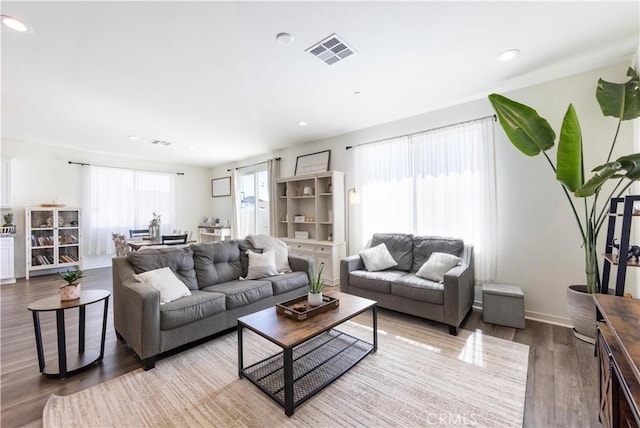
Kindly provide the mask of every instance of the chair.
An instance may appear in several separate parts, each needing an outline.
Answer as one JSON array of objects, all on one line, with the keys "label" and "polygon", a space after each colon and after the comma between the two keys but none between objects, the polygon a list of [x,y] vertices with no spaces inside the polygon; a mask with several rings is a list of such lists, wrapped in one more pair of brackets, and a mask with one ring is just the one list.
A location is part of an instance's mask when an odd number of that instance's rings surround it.
[{"label": "chair", "polygon": [[175,245],[186,244],[187,240],[187,234],[183,234],[179,235],[162,235],[162,244],[165,245]]},{"label": "chair", "polygon": [[187,234],[187,242],[191,240],[192,238],[192,231],[183,230],[185,231],[179,230],[173,230],[172,234],[174,235],[178,235]]},{"label": "chair", "polygon": [[112,233],[112,237],[114,244],[116,252],[116,256],[126,256],[129,250],[129,248],[127,244],[125,236],[121,234]]},{"label": "chair", "polygon": [[149,237],[149,229],[140,229],[136,230],[134,229],[130,229],[129,232],[131,238],[138,238],[145,237]]}]

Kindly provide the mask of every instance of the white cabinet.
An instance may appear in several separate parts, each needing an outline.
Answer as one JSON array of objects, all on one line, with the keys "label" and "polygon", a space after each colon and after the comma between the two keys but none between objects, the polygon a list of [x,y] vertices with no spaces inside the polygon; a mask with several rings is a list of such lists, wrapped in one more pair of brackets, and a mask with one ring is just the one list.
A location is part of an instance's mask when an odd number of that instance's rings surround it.
[{"label": "white cabinet", "polygon": [[14,236],[4,236],[0,238],[0,280],[2,284],[16,283],[14,265]]},{"label": "white cabinet", "polygon": [[80,233],[80,210],[72,208],[59,208],[31,207],[26,209],[25,234],[26,240],[25,244],[26,252],[26,279],[29,279],[29,271],[66,267],[73,267],[82,268],[82,259]]},{"label": "white cabinet", "polygon": [[6,156],[0,156],[0,208],[12,208],[12,162],[13,158]]},{"label": "white cabinet", "polygon": [[229,227],[221,226],[210,226],[212,227],[199,226],[199,242],[208,242],[225,240],[230,239],[231,235],[231,230]]},{"label": "white cabinet", "polygon": [[296,255],[313,258],[317,270],[324,264],[322,277],[327,285],[339,285],[339,262],[346,254],[344,210],[344,173],[336,171],[319,173],[281,178],[277,180],[275,200],[277,218],[275,236],[288,244],[292,255]]},{"label": "white cabinet", "polygon": [[314,260],[316,272],[324,265],[321,276],[326,285],[334,286],[340,284],[340,259],[346,256],[346,243],[321,243],[316,241],[282,238],[280,239],[288,244],[290,255],[310,258]]}]

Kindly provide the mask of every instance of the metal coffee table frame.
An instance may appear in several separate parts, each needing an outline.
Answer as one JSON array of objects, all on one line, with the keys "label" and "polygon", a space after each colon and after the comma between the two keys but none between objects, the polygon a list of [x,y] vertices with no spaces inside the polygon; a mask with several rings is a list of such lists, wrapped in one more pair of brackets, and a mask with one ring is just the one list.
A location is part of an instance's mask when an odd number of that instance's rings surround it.
[{"label": "metal coffee table frame", "polygon": [[[271,336],[257,325],[246,319],[252,315],[238,319],[238,373],[240,378],[246,377],[276,402],[283,407],[287,416],[294,415],[294,409],[345,373],[365,357],[377,349],[377,306],[375,301],[361,299],[367,302],[366,307],[354,312],[350,312],[342,318],[333,319],[329,310],[327,324],[321,323],[306,334],[301,336],[298,343],[285,343]],[[282,351],[247,367],[243,366],[243,331],[245,327],[284,349]],[[372,309],[373,344],[332,328],[364,312]],[[305,324],[276,314],[275,307],[260,312],[269,315],[268,311],[273,310],[273,317],[279,317],[276,323],[293,323],[292,327],[296,325],[301,326]],[[349,298],[362,299],[355,296],[349,296]]]}]

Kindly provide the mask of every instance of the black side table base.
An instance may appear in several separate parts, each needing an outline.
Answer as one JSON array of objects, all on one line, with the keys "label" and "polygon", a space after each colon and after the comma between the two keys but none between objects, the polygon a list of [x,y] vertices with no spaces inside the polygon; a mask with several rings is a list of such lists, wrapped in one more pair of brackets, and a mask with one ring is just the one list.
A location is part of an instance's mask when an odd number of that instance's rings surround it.
[{"label": "black side table base", "polygon": [[97,363],[101,363],[104,356],[104,352],[108,311],[108,307],[110,292],[103,292],[107,294],[87,303],[88,304],[104,301],[100,350],[99,352],[95,351],[85,352],[85,334],[86,312],[86,304],[79,305],[79,322],[78,333],[79,339],[78,346],[79,352],[77,356],[67,359],[66,344],[65,321],[64,311],[71,308],[53,308],[45,310],[52,310],[56,311],[57,343],[58,354],[57,363],[53,360],[47,365],[45,360],[39,313],[46,309],[33,308],[29,308],[32,312],[39,369],[42,374],[54,378],[64,379]]}]

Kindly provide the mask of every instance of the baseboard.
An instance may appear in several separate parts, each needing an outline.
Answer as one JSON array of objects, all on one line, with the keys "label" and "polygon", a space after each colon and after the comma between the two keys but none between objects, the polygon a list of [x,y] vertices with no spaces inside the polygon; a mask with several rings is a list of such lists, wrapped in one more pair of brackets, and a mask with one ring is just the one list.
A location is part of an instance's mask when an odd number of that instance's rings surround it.
[{"label": "baseboard", "polygon": [[528,311],[525,310],[525,318],[528,319],[569,328],[572,328],[572,324],[569,318],[548,314],[536,312]]},{"label": "baseboard", "polygon": [[[554,315],[525,310],[525,319],[556,325],[564,327],[572,328],[572,324],[569,318],[561,317]],[[474,301],[472,307],[481,311],[483,306],[481,301]]]}]

